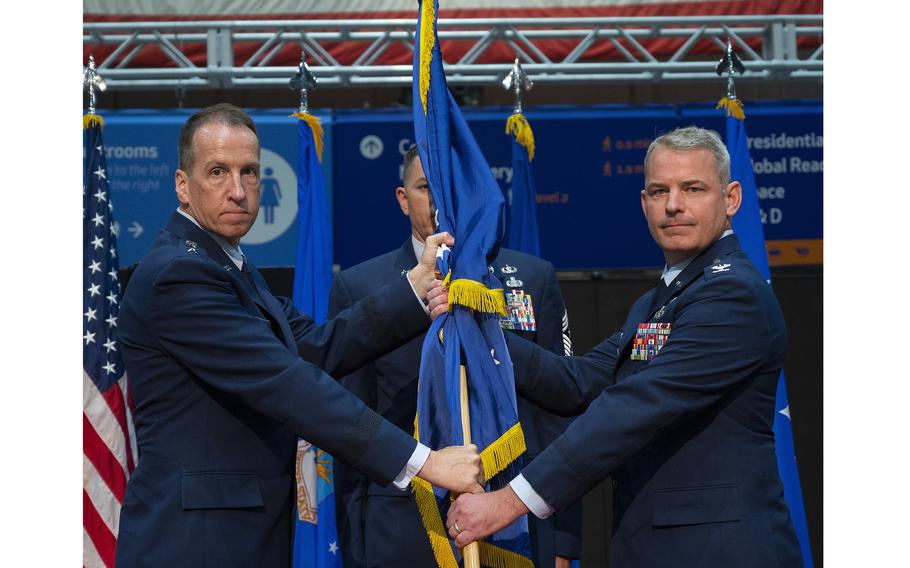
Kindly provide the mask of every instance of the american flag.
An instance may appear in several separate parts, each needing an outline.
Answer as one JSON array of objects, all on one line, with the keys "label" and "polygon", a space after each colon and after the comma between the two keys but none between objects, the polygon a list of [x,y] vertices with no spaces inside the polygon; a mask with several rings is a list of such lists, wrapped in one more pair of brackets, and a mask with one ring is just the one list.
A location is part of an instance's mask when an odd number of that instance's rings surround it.
[{"label": "american flag", "polygon": [[85,129],[83,192],[83,331],[83,563],[86,568],[113,567],[121,504],[124,497],[127,480],[134,468],[137,454],[126,380],[117,331],[120,290],[116,241],[117,225],[113,222],[100,119]]}]

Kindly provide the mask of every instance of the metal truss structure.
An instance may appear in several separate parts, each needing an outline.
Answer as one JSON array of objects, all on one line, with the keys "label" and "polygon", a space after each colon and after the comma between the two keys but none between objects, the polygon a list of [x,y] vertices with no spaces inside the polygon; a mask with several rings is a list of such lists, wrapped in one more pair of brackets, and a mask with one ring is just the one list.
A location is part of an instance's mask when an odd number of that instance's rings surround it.
[{"label": "metal truss structure", "polygon": [[[537,83],[565,84],[585,82],[649,82],[716,78],[714,69],[729,37],[747,70],[738,80],[821,80],[823,73],[823,19],[821,15],[759,15],[622,18],[500,18],[439,20],[438,31],[445,59],[448,84],[486,85],[503,79],[517,54],[530,78]],[[83,24],[84,57],[95,51],[98,69],[111,89],[196,88],[240,88],[285,86],[295,71],[301,48],[306,53],[309,67],[321,86],[403,86],[412,83],[411,65],[385,63],[382,56],[390,47],[413,54],[415,19],[379,20],[312,20],[101,22]],[[147,54],[157,48],[160,62],[154,66],[141,64],[140,52]],[[457,57],[451,59],[448,44],[459,45]],[[345,50],[346,58],[337,55],[339,44],[355,47]]]}]

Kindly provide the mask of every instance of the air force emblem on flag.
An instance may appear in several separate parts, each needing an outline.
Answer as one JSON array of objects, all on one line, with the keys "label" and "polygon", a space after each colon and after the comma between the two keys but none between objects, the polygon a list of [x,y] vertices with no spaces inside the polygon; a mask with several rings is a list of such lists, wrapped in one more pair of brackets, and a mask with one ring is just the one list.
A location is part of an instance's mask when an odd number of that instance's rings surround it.
[{"label": "air force emblem on flag", "polygon": [[318,483],[331,483],[331,461],[327,459],[323,450],[314,447],[308,441],[300,439],[298,443],[296,458],[297,480],[297,498],[298,518],[302,521],[317,524],[318,492]]}]

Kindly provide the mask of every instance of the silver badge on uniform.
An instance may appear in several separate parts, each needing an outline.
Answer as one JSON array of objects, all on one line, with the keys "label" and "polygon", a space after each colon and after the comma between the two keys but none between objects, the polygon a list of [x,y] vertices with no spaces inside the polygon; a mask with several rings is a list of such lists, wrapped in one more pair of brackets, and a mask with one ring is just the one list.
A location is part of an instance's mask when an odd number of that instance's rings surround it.
[{"label": "silver badge on uniform", "polygon": [[518,269],[516,267],[506,264],[501,268],[501,272],[504,274],[511,274],[516,273]]},{"label": "silver badge on uniform", "polygon": [[505,282],[506,286],[513,288],[519,288],[523,286],[523,281],[520,280],[513,277],[511,277]]},{"label": "silver badge on uniform", "polygon": [[664,315],[666,308],[666,306],[661,306],[659,310],[655,313],[653,319],[659,319]]},{"label": "silver badge on uniform", "polygon": [[193,241],[189,240],[186,241],[187,252],[191,252],[196,253],[198,245]]},{"label": "silver badge on uniform", "polygon": [[723,273],[729,271],[732,264],[726,263],[724,264],[716,264],[710,267],[713,274]]}]

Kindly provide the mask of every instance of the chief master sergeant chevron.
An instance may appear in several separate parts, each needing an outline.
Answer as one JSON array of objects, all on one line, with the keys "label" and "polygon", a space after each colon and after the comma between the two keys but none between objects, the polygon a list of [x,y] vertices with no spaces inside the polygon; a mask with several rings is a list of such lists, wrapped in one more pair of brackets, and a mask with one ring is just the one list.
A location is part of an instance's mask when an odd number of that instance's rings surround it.
[{"label": "chief master sergeant chevron", "polygon": [[286,299],[273,297],[260,273],[244,258],[238,243],[255,221],[259,207],[259,139],[250,116],[235,106],[220,104],[199,111],[187,120],[180,134],[176,191],[180,206],[131,277],[119,316],[123,354],[134,397],[139,460],[125,493],[119,527],[116,565],[132,567],[286,567],[290,564],[296,435],[302,436],[353,465],[381,485],[393,483],[404,491],[414,474],[454,491],[480,491],[481,462],[474,446],[447,448],[433,453],[375,413],[331,377],[345,375],[424,332],[431,318],[447,309],[437,295],[427,308],[421,303],[433,278],[435,250],[441,242],[453,245],[450,235],[442,234],[428,238],[427,251],[412,270],[318,327]]},{"label": "chief master sergeant chevron", "polygon": [[772,428],[776,387],[784,358],[786,331],[781,311],[771,288],[746,257],[729,227],[741,203],[741,186],[730,178],[730,158],[724,145],[715,132],[689,126],[658,137],[648,149],[641,203],[651,234],[665,255],[666,267],[657,287],[634,302],[623,328],[582,357],[559,357],[517,337],[507,337],[519,392],[555,412],[580,416],[504,489],[492,493],[461,496],[448,512],[447,527],[459,546],[493,533],[526,511],[543,518],[570,505],[607,476],[613,476],[614,523],[610,565],[618,567],[801,567],[800,553],[777,469]]}]

